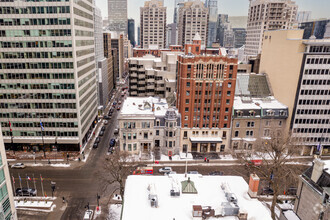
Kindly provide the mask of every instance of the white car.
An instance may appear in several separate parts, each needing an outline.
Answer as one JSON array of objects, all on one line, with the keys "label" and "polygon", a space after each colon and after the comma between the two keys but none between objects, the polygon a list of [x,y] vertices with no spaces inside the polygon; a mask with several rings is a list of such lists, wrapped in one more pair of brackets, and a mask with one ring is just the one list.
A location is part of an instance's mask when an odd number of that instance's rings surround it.
[{"label": "white car", "polygon": [[104,124],[107,125],[108,124],[108,120],[104,120]]},{"label": "white car", "polygon": [[89,220],[93,219],[93,210],[86,210],[84,216],[83,220]]},{"label": "white car", "polygon": [[13,165],[12,164],[11,168],[22,169],[23,169],[27,166],[23,164],[25,163],[17,163]]},{"label": "white car", "polygon": [[167,173],[172,171],[172,168],[170,167],[163,167],[165,168],[160,168],[159,171],[161,173]]}]

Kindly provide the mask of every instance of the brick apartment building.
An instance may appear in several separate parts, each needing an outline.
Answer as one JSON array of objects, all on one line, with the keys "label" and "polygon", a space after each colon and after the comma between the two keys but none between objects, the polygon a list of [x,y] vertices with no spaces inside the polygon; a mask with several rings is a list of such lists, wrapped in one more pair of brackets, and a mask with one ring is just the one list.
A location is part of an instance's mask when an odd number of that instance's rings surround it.
[{"label": "brick apartment building", "polygon": [[229,148],[230,140],[231,114],[234,100],[237,69],[237,59],[225,57],[220,55],[201,55],[201,39],[197,33],[192,44],[185,44],[185,54],[178,57],[177,103],[178,110],[182,117],[181,122],[182,126],[181,133],[181,140],[182,152],[222,152]]}]

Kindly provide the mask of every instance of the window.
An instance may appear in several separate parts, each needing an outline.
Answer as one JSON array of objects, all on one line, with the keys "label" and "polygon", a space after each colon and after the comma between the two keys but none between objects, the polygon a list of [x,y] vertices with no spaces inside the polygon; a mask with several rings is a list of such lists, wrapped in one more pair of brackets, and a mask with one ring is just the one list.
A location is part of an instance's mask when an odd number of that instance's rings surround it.
[{"label": "window", "polygon": [[268,137],[270,133],[270,130],[269,129],[265,129],[264,132],[264,137]]},{"label": "window", "polygon": [[186,96],[189,96],[190,95],[190,91],[188,89],[186,92]]},{"label": "window", "polygon": [[189,104],[189,99],[186,99],[186,102],[184,103]]},{"label": "window", "polygon": [[239,135],[239,131],[235,131],[235,137],[238,137]]},{"label": "window", "polygon": [[132,144],[128,144],[128,151],[132,151]]},{"label": "window", "polygon": [[253,131],[246,131],[246,136],[249,137],[253,137]]},{"label": "window", "polygon": [[159,136],[159,130],[156,130],[156,136]]},{"label": "window", "polygon": [[136,151],[137,149],[137,144],[135,142],[133,145],[133,150]]},{"label": "window", "polygon": [[225,149],[225,145],[221,145],[220,148],[220,152],[223,152]]},{"label": "window", "polygon": [[226,136],[227,132],[225,131],[223,131],[222,136],[223,139],[226,139]]},{"label": "window", "polygon": [[254,127],[254,122],[253,121],[251,122],[247,122],[247,127]]},{"label": "window", "polygon": [[230,105],[228,104],[230,104],[230,100],[228,99],[226,99],[226,104]]},{"label": "window", "polygon": [[128,136],[128,140],[131,140],[131,133],[128,133],[128,134],[127,138]]},{"label": "window", "polygon": [[189,108],[187,106],[185,109],[185,112],[189,112]]},{"label": "window", "polygon": [[236,122],[236,127],[239,128],[240,126],[240,122]]},{"label": "window", "polygon": [[270,121],[266,121],[265,124],[265,126],[270,126],[271,122],[270,124]]},{"label": "window", "polygon": [[187,131],[184,131],[184,137],[186,140],[187,136]]},{"label": "window", "polygon": [[186,85],[186,87],[190,87],[190,82],[187,82]]},{"label": "window", "polygon": [[144,132],[144,139],[148,139],[148,132]]},{"label": "window", "polygon": [[136,139],[137,138],[137,134],[135,133],[133,133],[133,139]]}]

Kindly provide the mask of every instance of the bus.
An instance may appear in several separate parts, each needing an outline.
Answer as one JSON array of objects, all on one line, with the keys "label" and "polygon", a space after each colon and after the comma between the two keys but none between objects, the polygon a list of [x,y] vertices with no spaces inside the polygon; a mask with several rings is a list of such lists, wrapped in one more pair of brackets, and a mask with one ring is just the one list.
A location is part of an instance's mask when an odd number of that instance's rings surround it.
[{"label": "bus", "polygon": [[138,167],[134,172],[133,170],[133,175],[152,175],[153,173],[153,167]]}]

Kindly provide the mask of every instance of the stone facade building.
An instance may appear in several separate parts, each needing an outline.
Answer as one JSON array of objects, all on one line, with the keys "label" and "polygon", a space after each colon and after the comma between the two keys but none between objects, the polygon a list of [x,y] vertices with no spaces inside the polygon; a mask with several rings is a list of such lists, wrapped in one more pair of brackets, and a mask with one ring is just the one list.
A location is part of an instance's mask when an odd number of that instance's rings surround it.
[{"label": "stone facade building", "polygon": [[153,153],[155,155],[155,159],[160,159],[160,154],[171,155],[179,154],[180,150],[180,140],[181,116],[175,108],[169,108],[165,99],[149,97],[128,97],[124,102],[118,119],[119,127],[119,140],[120,150],[139,155],[143,159],[149,159]]}]

